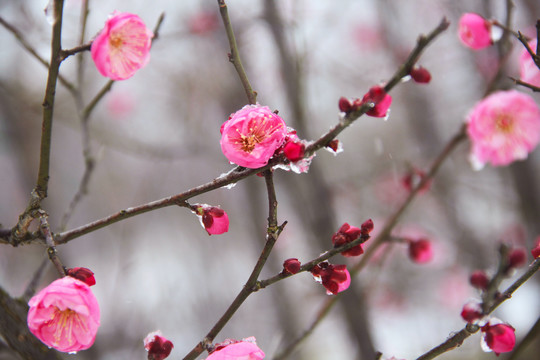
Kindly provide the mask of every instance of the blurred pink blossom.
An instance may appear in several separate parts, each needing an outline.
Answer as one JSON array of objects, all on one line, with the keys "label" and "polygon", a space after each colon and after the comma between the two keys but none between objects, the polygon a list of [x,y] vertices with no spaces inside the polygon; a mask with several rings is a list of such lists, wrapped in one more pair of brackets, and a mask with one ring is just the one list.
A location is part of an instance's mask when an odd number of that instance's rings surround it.
[{"label": "blurred pink blossom", "polygon": [[535,241],[535,244],[531,251],[532,256],[536,259],[540,258],[540,236],[538,236]]},{"label": "blurred pink blossom", "polygon": [[191,16],[188,22],[188,26],[190,34],[201,35],[205,35],[210,33],[216,30],[219,24],[217,13],[213,11],[201,11]]},{"label": "blurred pink blossom", "polygon": [[[535,86],[540,87],[540,70],[529,53],[524,46],[519,59],[520,75],[520,79],[525,82]],[[530,48],[534,51],[536,51],[537,43],[537,38],[529,43]]]},{"label": "blurred pink blossom", "polygon": [[115,12],[106,22],[103,29],[92,42],[91,51],[91,55],[98,70],[102,75],[113,80],[124,80],[133,76],[135,72],[143,67],[149,62],[151,42],[153,35],[152,31],[147,28],[142,20],[136,15],[129,13],[125,13]]},{"label": "blurred pink blossom", "polygon": [[425,238],[414,240],[409,240],[409,246],[408,251],[410,259],[414,262],[418,264],[424,264],[430,262],[433,258],[433,251],[431,241]]},{"label": "blurred pink blossom", "polygon": [[166,338],[162,336],[162,332],[158,330],[148,334],[144,340],[144,346],[148,353],[148,360],[163,360],[169,356],[174,346],[172,342]]},{"label": "blurred pink blossom", "polygon": [[262,360],[265,356],[264,352],[256,345],[254,336],[240,341],[229,339],[215,346],[215,350],[210,353],[206,360]]},{"label": "blurred pink blossom", "polygon": [[97,300],[87,284],[70,276],[67,276],[54,281],[30,299],[27,320],[29,330],[39,339],[48,346],[62,352],[75,352],[87,349],[93,345],[100,323],[100,312]]},{"label": "blurred pink blossom", "polygon": [[484,48],[489,46],[493,43],[491,37],[491,23],[481,16],[475,13],[464,13],[459,20],[458,31],[459,39],[466,46],[476,50]]},{"label": "blurred pink blossom", "polygon": [[252,105],[246,105],[242,109],[231,115],[227,121],[222,125],[221,130],[222,137],[220,142],[223,153],[229,161],[238,165],[248,168],[258,168],[266,165],[277,149],[281,147],[287,134],[287,128],[283,119],[273,112],[266,106]]},{"label": "blurred pink blossom", "polygon": [[495,166],[502,166],[507,165],[516,160],[523,160],[536,147],[540,140],[540,110],[532,97],[514,90],[496,92],[488,96],[476,104],[467,116],[468,127],[467,132],[472,144],[470,160],[474,168],[479,170],[488,162]]}]

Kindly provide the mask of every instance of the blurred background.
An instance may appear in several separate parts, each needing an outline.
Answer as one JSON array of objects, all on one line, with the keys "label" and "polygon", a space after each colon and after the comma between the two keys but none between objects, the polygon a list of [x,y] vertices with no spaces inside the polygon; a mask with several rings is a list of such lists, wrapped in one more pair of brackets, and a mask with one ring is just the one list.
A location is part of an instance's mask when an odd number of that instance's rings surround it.
[{"label": "blurred background", "polygon": [[[331,247],[331,237],[345,221],[357,227],[370,217],[378,230],[408,194],[401,180],[414,169],[426,170],[451,137],[457,133],[469,109],[482,98],[498,67],[498,46],[474,52],[464,47],[457,38],[457,21],[463,12],[475,12],[504,22],[508,10],[504,1],[290,0],[228,0],[228,7],[246,71],[262,105],[275,109],[302,139],[315,140],[339,120],[338,97],[360,98],[371,86],[388,80],[413,47],[419,34],[430,32],[445,16],[452,24],[425,52],[418,62],[432,73],[431,84],[404,83],[395,88],[389,119],[363,117],[338,137],[345,151],[336,156],[320,150],[306,175],[275,171],[279,222],[289,221],[260,277],[267,278],[280,272],[283,261],[291,256],[307,262]],[[183,192],[232,169],[219,147],[220,125],[247,101],[233,66],[228,61],[229,47],[215,0],[90,1],[85,41],[98,34],[109,14],[116,10],[138,14],[153,29],[161,13],[166,14],[148,64],[131,79],[115,83],[88,120],[89,150],[96,163],[88,183],[88,192],[74,209],[69,209],[85,171],[80,111],[74,96],[59,83],[56,98],[48,199],[43,203],[55,232],[72,229],[124,209]],[[512,166],[473,171],[467,159],[470,145],[465,141],[446,161],[430,189],[415,200],[396,228],[397,233],[427,237],[433,242],[434,260],[422,266],[409,260],[405,245],[390,245],[359,274],[339,304],[289,359],[375,359],[375,351],[401,359],[414,359],[465,326],[459,315],[464,302],[480,296],[467,284],[470,271],[481,268],[494,273],[500,241],[527,247],[527,255],[540,231],[539,151]],[[264,179],[252,177],[229,189],[220,189],[189,201],[222,206],[230,216],[230,230],[224,235],[208,236],[195,216],[185,208],[169,207],[128,219],[74,240],[57,248],[65,266],[83,266],[94,270],[97,283],[93,289],[101,305],[102,323],[94,347],[68,358],[79,359],[145,359],[142,339],[157,328],[175,344],[171,358],[183,358],[204,336],[242,288],[264,244],[267,207]],[[4,27],[0,27],[0,223],[9,229],[26,206],[38,172],[42,102],[48,72]],[[254,336],[269,360],[311,323],[328,295],[310,274],[303,273],[252,295],[215,340]],[[51,27],[44,13],[46,0],[0,0],[0,16],[19,30],[39,55],[49,59]],[[31,245],[16,247],[0,246],[0,286],[14,297],[21,296],[46,254],[45,246]],[[518,342],[540,317],[539,280],[536,275],[494,314],[516,328]],[[108,81],[97,72],[87,52],[65,60],[60,73],[80,88],[81,104],[86,105]],[[63,48],[78,46],[83,0],[65,0]],[[534,37],[536,19],[540,18],[539,2],[515,0],[512,27]],[[478,333],[442,359],[481,359],[495,356],[481,352]],[[517,61],[522,46],[514,40],[510,58],[495,86],[502,89],[513,86],[507,76],[519,77]],[[538,338],[521,359],[532,359],[540,350]],[[56,271],[49,265],[39,287],[55,279]],[[331,263],[352,264],[359,260],[338,256]],[[15,358],[4,345],[0,359]],[[522,89],[540,102],[540,95]],[[84,72],[76,71],[80,60]]]}]

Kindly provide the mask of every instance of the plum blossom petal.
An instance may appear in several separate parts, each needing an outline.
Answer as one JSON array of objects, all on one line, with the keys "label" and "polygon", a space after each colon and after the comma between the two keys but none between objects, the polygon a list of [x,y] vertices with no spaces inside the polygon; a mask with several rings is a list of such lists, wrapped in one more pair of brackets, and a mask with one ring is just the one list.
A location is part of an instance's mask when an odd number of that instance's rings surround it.
[{"label": "plum blossom petal", "polygon": [[93,345],[100,323],[100,312],[98,303],[89,286],[85,283],[69,275],[53,282],[29,300],[30,307],[27,318],[29,330],[46,345],[62,352],[75,352],[87,349]]},{"label": "plum blossom petal", "polygon": [[469,113],[467,117],[467,132],[472,144],[470,158],[474,169],[480,169],[484,164],[489,163],[494,166],[505,166],[516,160],[524,160],[540,141],[540,109],[532,97],[514,90],[495,92],[477,103]]},{"label": "plum blossom petal", "polygon": [[266,106],[252,105],[246,105],[242,109],[231,115],[221,128],[222,137],[220,142],[223,154],[231,162],[247,168],[258,168],[266,165],[277,149],[281,147],[285,139],[287,132],[287,128],[283,119],[273,112]]},{"label": "plum blossom petal", "polygon": [[262,360],[265,356],[264,352],[256,345],[254,336],[240,341],[229,339],[220,344],[216,344],[214,351],[210,353],[206,360]]},{"label": "plum blossom petal", "polygon": [[91,47],[91,56],[99,72],[104,76],[114,80],[124,80],[133,76],[135,72],[143,67],[149,62],[151,42],[153,35],[152,31],[147,28],[139,16],[129,13],[124,13],[114,12],[106,22],[104,28],[96,37],[93,41]]}]

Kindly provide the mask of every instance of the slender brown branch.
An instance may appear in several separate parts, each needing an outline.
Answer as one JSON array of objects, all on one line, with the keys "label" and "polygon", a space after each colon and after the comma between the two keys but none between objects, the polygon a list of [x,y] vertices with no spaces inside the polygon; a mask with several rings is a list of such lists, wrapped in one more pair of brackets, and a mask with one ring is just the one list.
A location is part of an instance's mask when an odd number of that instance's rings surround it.
[{"label": "slender brown branch", "polygon": [[226,311],[207,334],[202,341],[197,344],[184,358],[184,360],[192,360],[198,357],[203,351],[211,348],[211,345],[217,335],[230,320],[243,303],[251,294],[259,289],[257,285],[257,280],[272,250],[275,243],[285,224],[277,226],[277,201],[273,179],[273,172],[269,170],[264,172],[268,196],[269,211],[266,241],[265,245],[245,285],[231,304]]},{"label": "slender brown branch", "polygon": [[[430,181],[434,178],[440,167],[449,156],[466,137],[465,124],[460,129],[451,139],[434,161],[426,175],[409,194],[407,198],[398,210],[394,213],[368,247],[359,262],[349,271],[352,278],[360,271],[364,268],[375,252],[388,238],[391,231],[421,189]],[[339,294],[338,294],[327,299],[321,307],[315,319],[305,331],[287,345],[284,350],[274,357],[274,360],[286,358],[301,342],[307,338],[326,316],[339,299]]]},{"label": "slender brown branch", "polygon": [[514,81],[515,84],[528,88],[534,92],[540,92],[540,87],[538,87],[536,86],[523,81],[512,77],[509,78],[513,81]]},{"label": "slender brown branch", "polygon": [[38,195],[40,200],[47,197],[49,174],[53,114],[57,80],[59,72],[59,68],[62,60],[60,56],[61,48],[61,40],[64,0],[54,0],[54,16],[52,29],[51,56],[45,95],[43,103],[43,116],[39,166],[37,182],[34,192]]},{"label": "slender brown branch", "polygon": [[219,9],[224,24],[230,47],[229,61],[233,64],[239,76],[245,91],[247,97],[250,104],[255,104],[257,101],[257,94],[252,88],[242,63],[239,52],[235,36],[232,27],[228,12],[228,9],[225,0],[218,0]]}]

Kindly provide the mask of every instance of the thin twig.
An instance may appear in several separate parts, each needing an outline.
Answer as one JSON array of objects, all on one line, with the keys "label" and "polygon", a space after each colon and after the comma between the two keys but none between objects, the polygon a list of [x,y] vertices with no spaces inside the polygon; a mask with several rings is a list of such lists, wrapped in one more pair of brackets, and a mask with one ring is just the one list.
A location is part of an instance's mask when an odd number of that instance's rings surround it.
[{"label": "thin twig", "polygon": [[[461,345],[464,340],[479,330],[479,326],[467,324],[464,328],[439,345],[416,359],[417,360],[430,360],[440,355]],[[536,259],[529,267],[527,271],[511,285],[504,292],[499,298],[488,310],[487,315],[494,311],[498,306],[511,297],[516,290],[536,273],[540,267],[540,259]]]},{"label": "thin twig", "polygon": [[57,270],[60,276],[66,276],[66,271],[59,258],[57,254],[56,245],[53,238],[50,228],[48,220],[48,215],[43,210],[39,210],[40,228],[45,238],[47,246],[48,246],[47,251],[49,258]]},{"label": "thin twig", "polygon": [[[409,194],[407,198],[401,206],[385,224],[383,228],[373,240],[358,263],[350,269],[350,274],[352,278],[365,267],[367,263],[372,257],[377,249],[385,242],[386,242],[391,231],[421,189],[430,181],[434,178],[440,167],[449,156],[466,137],[464,124],[458,132],[451,139],[435,160],[426,174],[413,190]],[[301,342],[307,338],[326,316],[340,298],[340,293],[327,299],[319,310],[315,319],[305,331],[287,345],[279,354],[274,357],[274,360],[278,360],[285,359]]]},{"label": "thin twig", "polygon": [[252,88],[242,63],[238,49],[237,44],[228,13],[227,4],[226,6],[225,0],[218,0],[219,9],[224,24],[230,47],[229,61],[233,64],[239,76],[247,96],[250,104],[255,104],[257,100],[257,94]]},{"label": "thin twig", "polygon": [[267,232],[265,245],[245,285],[231,304],[226,311],[207,334],[202,341],[197,344],[184,358],[184,360],[192,360],[196,358],[205,350],[211,349],[211,344],[217,335],[230,320],[243,303],[251,294],[259,289],[257,286],[257,280],[272,250],[275,243],[285,224],[277,226],[277,201],[273,179],[273,172],[269,170],[264,173],[265,177],[268,196],[269,210]]}]

